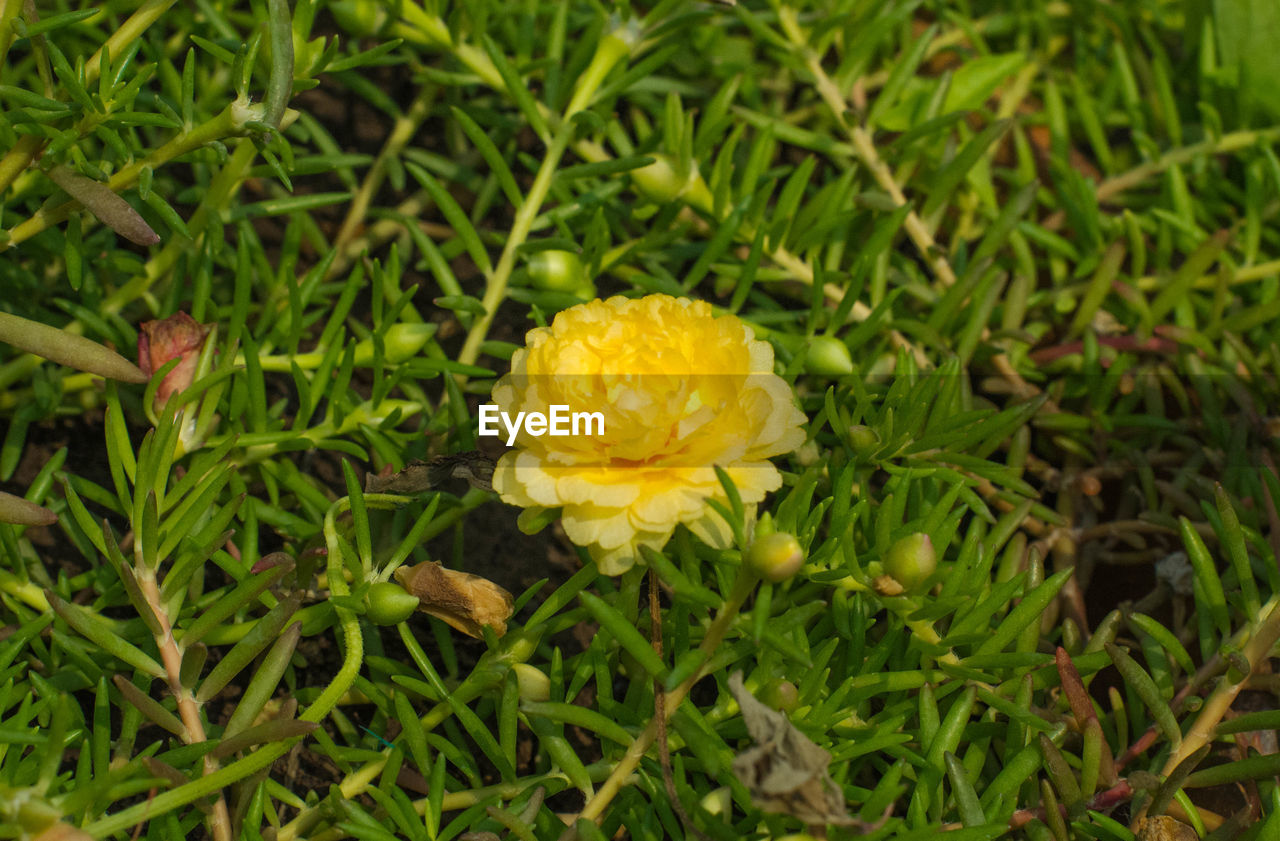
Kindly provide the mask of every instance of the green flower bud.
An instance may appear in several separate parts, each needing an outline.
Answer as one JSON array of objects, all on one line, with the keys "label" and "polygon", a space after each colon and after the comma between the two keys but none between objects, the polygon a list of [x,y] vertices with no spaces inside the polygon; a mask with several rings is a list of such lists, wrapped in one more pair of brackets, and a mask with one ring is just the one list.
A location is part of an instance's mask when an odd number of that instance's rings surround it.
[{"label": "green flower bud", "polygon": [[525,701],[536,702],[548,701],[550,697],[550,684],[548,676],[537,668],[525,663],[517,663],[512,666],[517,678],[520,698]]},{"label": "green flower bud", "polygon": [[805,368],[808,373],[832,377],[848,375],[855,371],[848,347],[841,341],[831,336],[814,336],[809,340],[807,353],[805,359]]},{"label": "green flower bud", "polygon": [[732,800],[731,791],[726,785],[713,790],[703,797],[700,803],[703,808],[709,815],[731,817]]},{"label": "green flower bud", "polygon": [[394,582],[387,581],[372,584],[365,598],[366,616],[374,623],[380,625],[394,625],[408,619],[418,607],[419,599]]},{"label": "green flower bud", "polygon": [[775,533],[776,531],[772,516],[769,512],[765,512],[758,517],[755,527],[753,539],[757,540],[771,534]]},{"label": "green flower bud", "polygon": [[695,163],[691,163],[687,172],[682,174],[677,169],[675,160],[671,156],[660,153],[650,153],[655,159],[654,163],[631,172],[632,181],[639,193],[658,203],[664,203],[682,198],[693,207],[704,210],[710,210],[713,204],[711,193],[701,176]]},{"label": "green flower bud", "polygon": [[793,712],[799,704],[799,693],[795,684],[788,680],[782,680],[769,684],[766,688],[761,699],[772,708],[785,712]]},{"label": "green flower bud", "polygon": [[[384,361],[389,364],[398,364],[406,361],[421,351],[437,329],[437,325],[428,323],[397,323],[388,328],[383,338]],[[357,344],[353,352],[354,364],[361,367],[373,365],[374,347],[372,339],[365,339]]]},{"label": "green flower bud", "polygon": [[653,200],[662,203],[668,202],[678,198],[688,185],[689,173],[682,178],[678,172],[671,157],[660,153],[653,153],[655,161],[647,166],[631,171],[631,176],[637,190]]},{"label": "green flower bud", "polygon": [[384,4],[369,0],[337,0],[337,2],[330,3],[328,7],[340,27],[351,35],[365,37],[372,36],[381,31],[389,17]]},{"label": "green flower bud", "polygon": [[849,427],[849,443],[855,455],[861,460],[868,460],[882,442],[875,430],[867,426],[858,424]]},{"label": "green flower bud", "polygon": [[547,250],[535,253],[529,261],[528,272],[533,286],[539,289],[564,292],[575,292],[587,283],[584,266],[578,254],[563,250]]},{"label": "green flower bud", "polygon": [[794,576],[804,562],[804,554],[797,540],[793,535],[783,532],[776,532],[755,538],[746,554],[746,564],[764,580],[776,583]]},{"label": "green flower bud", "polygon": [[884,571],[907,590],[912,590],[929,577],[935,571],[937,564],[936,552],[928,535],[923,533],[913,533],[898,540],[890,548],[883,562]]}]

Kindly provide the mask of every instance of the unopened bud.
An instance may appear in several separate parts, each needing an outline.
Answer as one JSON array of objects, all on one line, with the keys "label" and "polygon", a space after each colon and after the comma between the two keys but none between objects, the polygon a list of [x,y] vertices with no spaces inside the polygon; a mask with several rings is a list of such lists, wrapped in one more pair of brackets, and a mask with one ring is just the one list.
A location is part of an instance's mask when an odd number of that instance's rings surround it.
[{"label": "unopened bud", "polygon": [[365,615],[374,623],[380,625],[393,625],[407,620],[418,607],[419,599],[408,592],[398,584],[389,581],[375,583],[371,585],[365,599],[366,611]]},{"label": "unopened bud", "polygon": [[536,667],[525,663],[515,663],[512,668],[517,678],[520,698],[525,701],[536,702],[543,702],[550,699],[550,682],[548,676]]},{"label": "unopened bud", "polygon": [[212,327],[197,322],[185,312],[180,311],[164,319],[144,322],[140,326],[137,345],[140,368],[148,377],[175,358],[179,363],[167,374],[157,388],[154,407],[157,412],[161,410],[171,395],[184,391],[195,381],[200,357]]},{"label": "unopened bud", "polygon": [[768,686],[763,694],[762,700],[771,707],[779,711],[788,712],[794,711],[799,704],[799,692],[795,684],[788,680],[781,680]]},{"label": "unopened bud", "polygon": [[835,377],[848,375],[855,371],[848,347],[837,338],[830,336],[815,336],[809,339],[807,352],[805,358],[805,370],[811,374]]},{"label": "unopened bud", "polygon": [[723,816],[727,818],[731,816],[732,799],[731,790],[725,785],[710,792],[701,799],[701,806],[705,812],[714,816]]},{"label": "unopened bud", "polygon": [[562,250],[547,250],[538,252],[530,258],[528,269],[529,276],[533,286],[539,289],[564,292],[576,292],[586,284],[586,272],[580,257],[574,252]]},{"label": "unopened bud", "polygon": [[928,535],[923,533],[913,533],[897,540],[890,548],[883,562],[886,573],[908,590],[913,589],[935,572],[937,561],[936,552]]},{"label": "unopened bud", "polygon": [[372,0],[339,0],[329,4],[328,8],[340,27],[351,35],[365,37],[376,35],[384,26],[389,16],[383,4]]},{"label": "unopened bud", "polygon": [[868,459],[880,445],[881,441],[875,430],[865,425],[857,424],[849,427],[848,435],[851,448],[856,456],[862,460]]},{"label": "unopened bud", "polygon": [[776,583],[794,576],[804,562],[804,554],[796,537],[782,531],[755,537],[747,553],[746,562],[763,580]]},{"label": "unopened bud", "polygon": [[[428,341],[436,333],[437,325],[428,323],[398,323],[389,327],[383,337],[384,361],[389,364],[398,364],[406,361],[421,351]],[[373,365],[374,347],[372,339],[365,339],[357,344],[353,353],[354,365],[361,367],[367,367]]]},{"label": "unopened bud", "polygon": [[639,192],[655,202],[664,203],[683,198],[690,204],[701,209],[709,209],[711,205],[711,195],[695,164],[691,162],[686,172],[679,171],[673,158],[662,153],[653,153],[654,163],[630,172],[632,181]]}]

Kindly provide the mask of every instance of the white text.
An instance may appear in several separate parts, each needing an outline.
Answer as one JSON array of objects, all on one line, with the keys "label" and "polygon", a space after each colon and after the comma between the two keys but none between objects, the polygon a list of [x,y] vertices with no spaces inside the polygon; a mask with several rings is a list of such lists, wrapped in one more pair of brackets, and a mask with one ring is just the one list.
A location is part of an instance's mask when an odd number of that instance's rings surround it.
[{"label": "white text", "polygon": [[602,412],[570,412],[568,405],[556,404],[550,406],[550,413],[534,412],[517,412],[514,418],[494,404],[482,404],[479,408],[478,435],[500,437],[499,420],[507,433],[507,445],[513,445],[520,429],[535,437],[540,437],[545,434],[555,436],[604,435],[604,416]]}]

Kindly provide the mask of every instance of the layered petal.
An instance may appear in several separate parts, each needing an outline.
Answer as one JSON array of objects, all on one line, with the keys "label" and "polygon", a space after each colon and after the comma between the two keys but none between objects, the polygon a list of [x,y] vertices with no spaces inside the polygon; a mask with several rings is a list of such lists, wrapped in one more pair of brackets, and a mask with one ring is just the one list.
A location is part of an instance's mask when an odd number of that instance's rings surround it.
[{"label": "layered petal", "polygon": [[510,418],[521,412],[550,414],[552,406],[567,406],[571,412],[601,412],[605,429],[568,437],[517,433],[514,450],[499,459],[492,484],[506,502],[530,509],[559,508],[569,539],[587,548],[603,573],[620,574],[641,559],[641,547],[661,548],[681,523],[711,545],[726,546],[732,531],[707,500],[729,504],[713,468],[726,469],[749,510],[782,484],[780,472],[766,459],[795,450],[804,442],[806,418],[796,405],[790,385],[774,373],[772,346],[756,339],[748,326],[732,315],[716,316],[706,302],[653,294],[639,299],[618,297],[590,302],[558,313],[550,326],[529,331],[524,348],[513,354],[511,371],[493,387],[493,400]]}]

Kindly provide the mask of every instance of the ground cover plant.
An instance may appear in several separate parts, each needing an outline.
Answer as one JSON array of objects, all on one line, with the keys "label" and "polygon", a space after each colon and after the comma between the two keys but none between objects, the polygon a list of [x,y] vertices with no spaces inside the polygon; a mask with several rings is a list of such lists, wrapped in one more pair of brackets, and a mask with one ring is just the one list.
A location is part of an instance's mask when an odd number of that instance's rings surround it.
[{"label": "ground cover plant", "polygon": [[[297,1],[0,2],[0,644],[0,837],[26,839],[754,838],[1035,839],[1271,839],[1280,833],[1274,645],[1280,636],[1280,484],[1274,464],[1280,312],[1279,12],[1265,0],[1093,2],[559,2]],[[480,435],[480,403],[527,410],[582,392],[607,408],[607,431],[589,440]],[[618,394],[557,364],[599,358],[639,376]]]}]

